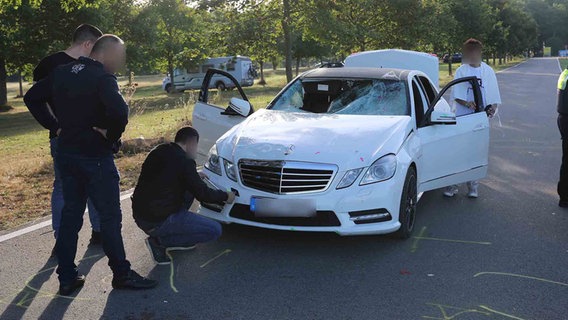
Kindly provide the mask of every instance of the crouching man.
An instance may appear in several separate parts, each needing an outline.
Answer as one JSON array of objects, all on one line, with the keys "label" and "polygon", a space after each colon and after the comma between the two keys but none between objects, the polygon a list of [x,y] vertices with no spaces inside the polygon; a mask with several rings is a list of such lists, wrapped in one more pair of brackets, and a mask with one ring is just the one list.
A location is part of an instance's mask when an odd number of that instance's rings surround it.
[{"label": "crouching man", "polygon": [[159,264],[167,264],[171,262],[167,254],[167,250],[186,250],[193,249],[196,244],[216,240],[221,234],[221,226],[218,222],[188,211],[195,198],[200,201],[210,203],[232,203],[235,197],[234,193],[211,189],[204,182],[201,175],[197,170],[195,159],[199,137],[198,133],[193,127],[184,127],[177,132],[173,143],[159,145],[150,152],[143,164],[139,179],[132,197],[133,216],[137,224],[148,236],[146,243],[155,261]]}]

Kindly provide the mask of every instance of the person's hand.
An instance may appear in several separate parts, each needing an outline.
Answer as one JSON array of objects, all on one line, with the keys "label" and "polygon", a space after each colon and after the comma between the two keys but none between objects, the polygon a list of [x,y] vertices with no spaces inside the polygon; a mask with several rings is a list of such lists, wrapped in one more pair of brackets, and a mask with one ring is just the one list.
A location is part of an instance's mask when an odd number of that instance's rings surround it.
[{"label": "person's hand", "polygon": [[93,127],[93,131],[94,130],[98,132],[106,139],[107,139],[107,129],[102,129],[97,127]]},{"label": "person's hand", "polygon": [[467,102],[465,106],[470,109],[472,110],[476,110],[476,103],[474,101],[471,101]]},{"label": "person's hand", "polygon": [[236,196],[234,192],[230,191],[228,193],[227,191],[228,199],[224,202],[227,204],[232,204],[234,201]]},{"label": "person's hand", "polygon": [[497,108],[495,106],[491,106],[487,109],[487,113],[489,118],[493,118],[494,114],[495,116],[496,110]]}]

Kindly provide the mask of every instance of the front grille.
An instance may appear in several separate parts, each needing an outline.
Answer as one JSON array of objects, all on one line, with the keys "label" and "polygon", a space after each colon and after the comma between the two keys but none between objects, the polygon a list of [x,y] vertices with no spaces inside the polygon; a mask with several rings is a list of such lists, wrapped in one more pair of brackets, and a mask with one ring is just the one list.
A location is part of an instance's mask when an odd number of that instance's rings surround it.
[{"label": "front grille", "polygon": [[236,203],[232,208],[229,215],[234,218],[250,221],[269,224],[285,226],[309,226],[316,227],[337,226],[341,225],[339,220],[333,211],[318,211],[314,217],[256,217],[253,212],[250,211],[250,206]]},{"label": "front grille", "polygon": [[278,194],[287,194],[316,192],[326,190],[331,182],[336,171],[337,167],[333,165],[301,162],[275,161],[247,160],[244,159],[239,161],[239,168],[242,182],[245,186],[262,191]]}]

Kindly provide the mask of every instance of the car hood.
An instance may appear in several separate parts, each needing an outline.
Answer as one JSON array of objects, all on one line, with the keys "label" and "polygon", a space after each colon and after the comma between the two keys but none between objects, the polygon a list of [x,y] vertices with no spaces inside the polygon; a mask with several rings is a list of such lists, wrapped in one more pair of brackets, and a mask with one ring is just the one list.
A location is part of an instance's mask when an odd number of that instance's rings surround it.
[{"label": "car hood", "polygon": [[411,129],[410,116],[382,116],[297,113],[277,111],[263,109],[256,112],[241,124],[233,128],[217,141],[219,155],[231,161],[242,159],[299,161],[334,164],[338,166],[340,170],[345,170],[369,166],[374,161],[385,154],[397,153]]}]

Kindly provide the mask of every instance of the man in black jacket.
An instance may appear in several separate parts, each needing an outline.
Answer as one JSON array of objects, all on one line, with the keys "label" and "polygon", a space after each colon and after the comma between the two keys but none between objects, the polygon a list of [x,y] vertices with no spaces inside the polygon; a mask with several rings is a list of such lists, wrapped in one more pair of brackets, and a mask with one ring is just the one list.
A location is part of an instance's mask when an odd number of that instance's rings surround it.
[{"label": "man in black jacket", "polygon": [[[76,28],[73,34],[71,45],[65,50],[50,55],[42,59],[33,71],[33,81],[37,82],[47,77],[51,74],[56,67],[74,62],[81,56],[89,56],[93,45],[99,37],[103,35],[101,31],[96,27],[88,24],[83,24]],[[59,231],[62,210],[64,205],[61,178],[56,161],[56,153],[58,140],[56,132],[50,130],[49,134],[51,155],[52,155],[54,167],[54,178],[52,195],[51,199],[52,219],[52,227],[56,239]],[[100,221],[98,213],[90,201],[88,201],[88,212],[92,229],[90,244],[100,244],[101,240],[100,231]],[[57,109],[48,101],[52,113],[57,117]],[[53,257],[55,254],[55,247],[52,252]]]},{"label": "man in black jacket", "polygon": [[201,243],[217,239],[221,234],[221,228],[220,223],[188,211],[195,198],[200,201],[211,203],[232,203],[235,197],[234,193],[209,188],[202,179],[203,175],[197,172],[195,159],[199,137],[198,133],[193,127],[184,127],[177,132],[173,143],[159,145],[150,152],[143,164],[140,176],[132,198],[133,213],[135,221],[142,230],[149,235],[146,243],[155,261],[159,264],[169,264],[170,260],[165,250],[184,250],[193,249],[197,243]]},{"label": "man in black jacket", "polygon": [[[84,284],[86,278],[78,273],[74,261],[76,256],[78,235],[83,223],[83,215],[89,197],[100,215],[103,250],[109,259],[108,263],[113,272],[112,286],[116,289],[142,289],[155,287],[157,282],[142,277],[132,270],[126,257],[121,233],[122,219],[120,204],[119,175],[113,160],[113,144],[120,138],[128,121],[128,106],[119,91],[117,80],[114,74],[124,66],[126,53],[123,41],[114,35],[104,35],[95,42],[89,58],[81,57],[75,62],[59,67],[45,79],[38,82],[27,93],[24,100],[33,116],[45,127],[58,134],[57,164],[62,176],[64,203],[60,231],[56,241],[56,251],[59,263],[57,270],[60,282],[59,295],[69,295]],[[51,101],[58,111],[57,119],[50,113],[46,105],[46,101]]]},{"label": "man in black jacket", "polygon": [[558,117],[557,121],[562,140],[562,148],[563,152],[562,157],[562,162],[560,172],[560,178],[557,186],[557,190],[560,198],[559,203],[559,207],[568,208],[568,68],[566,68],[559,77],[557,86],[558,92],[558,98],[557,107]]}]

